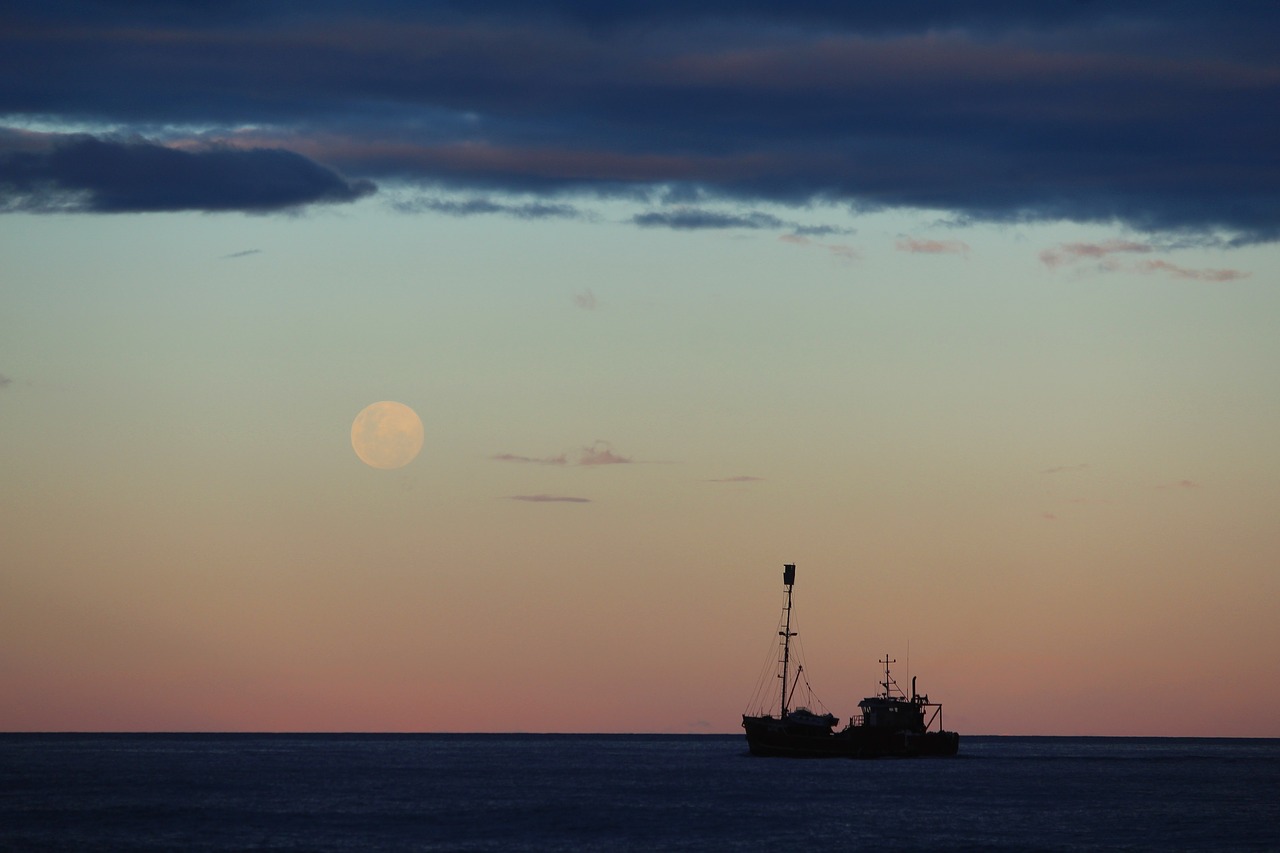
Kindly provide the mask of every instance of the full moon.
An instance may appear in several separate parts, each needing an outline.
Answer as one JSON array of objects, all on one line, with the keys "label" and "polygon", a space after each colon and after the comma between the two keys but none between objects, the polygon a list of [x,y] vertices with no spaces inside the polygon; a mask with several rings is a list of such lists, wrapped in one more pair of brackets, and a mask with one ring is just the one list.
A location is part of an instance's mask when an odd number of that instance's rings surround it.
[{"label": "full moon", "polygon": [[395,469],[405,466],[417,456],[423,446],[424,438],[423,424],[413,409],[401,403],[390,401],[383,401],[369,405],[356,416],[351,428],[351,440],[354,451],[365,464],[378,469]]}]

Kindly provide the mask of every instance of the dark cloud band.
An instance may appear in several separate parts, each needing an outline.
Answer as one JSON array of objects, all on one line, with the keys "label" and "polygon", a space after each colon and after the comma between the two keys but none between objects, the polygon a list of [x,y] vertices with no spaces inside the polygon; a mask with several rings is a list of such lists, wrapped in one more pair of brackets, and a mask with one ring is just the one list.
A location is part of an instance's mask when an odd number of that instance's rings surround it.
[{"label": "dark cloud band", "polygon": [[[79,165],[46,163],[42,186],[83,194],[85,209],[269,209],[356,197],[370,188],[337,174],[480,193],[543,194],[549,207],[417,206],[459,215],[488,212],[535,217],[569,215],[553,197],[566,191],[667,194],[720,201],[847,204],[858,210],[904,207],[945,210],[958,220],[1123,222],[1148,232],[1225,232],[1239,243],[1280,238],[1280,66],[1273,47],[1280,32],[1280,5],[1267,2],[1111,3],[905,0],[899,4],[721,2],[423,2],[204,4],[17,0],[0,15],[0,115],[138,129],[190,127],[237,145],[236,151],[175,154],[171,145],[136,150],[103,140],[104,152],[83,141],[64,153]],[[748,215],[675,213],[637,217],[636,223],[681,228],[762,226]],[[35,193],[9,163],[9,192]],[[144,182],[162,166],[173,186]],[[113,177],[91,171],[113,157]]]},{"label": "dark cloud band", "polygon": [[6,207],[38,211],[57,210],[107,212],[179,211],[183,210],[268,212],[316,203],[349,202],[373,191],[374,185],[368,180],[347,181],[333,171],[291,151],[276,149],[237,149],[224,146],[184,151],[144,141],[118,141],[83,135],[64,136],[50,135],[18,141],[10,135],[0,137],[0,192]]}]

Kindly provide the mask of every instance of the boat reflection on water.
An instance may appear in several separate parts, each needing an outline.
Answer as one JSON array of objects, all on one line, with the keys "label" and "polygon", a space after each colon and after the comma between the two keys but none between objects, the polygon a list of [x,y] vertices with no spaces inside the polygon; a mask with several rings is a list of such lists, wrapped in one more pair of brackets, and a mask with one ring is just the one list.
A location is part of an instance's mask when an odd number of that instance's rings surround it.
[{"label": "boat reflection on water", "polygon": [[783,577],[787,597],[780,629],[782,652],[779,662],[781,686],[778,713],[744,714],[742,721],[751,755],[777,757],[838,757],[859,758],[953,756],[958,752],[959,734],[942,728],[942,706],[917,693],[913,676],[910,696],[903,692],[891,675],[890,665],[895,662],[886,655],[880,662],[884,667],[882,693],[859,701],[860,714],[853,717],[843,729],[836,730],[839,719],[829,712],[818,713],[806,707],[788,707],[803,676],[803,666],[796,666],[792,676],[792,638],[797,635],[791,630],[792,596],[796,570],[794,564],[786,564]]}]

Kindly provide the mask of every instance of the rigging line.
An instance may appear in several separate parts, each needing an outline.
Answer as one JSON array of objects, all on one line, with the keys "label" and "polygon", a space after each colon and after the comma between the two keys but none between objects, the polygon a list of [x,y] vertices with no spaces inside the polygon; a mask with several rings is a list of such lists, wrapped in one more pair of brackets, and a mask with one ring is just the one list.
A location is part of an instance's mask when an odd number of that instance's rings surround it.
[{"label": "rigging line", "polygon": [[[791,627],[793,634],[791,646],[791,657],[796,666],[796,679],[792,684],[788,699],[788,705],[794,708],[794,695],[803,683],[802,705],[812,710],[818,708],[827,713],[831,713],[830,709],[816,694],[807,676],[807,658],[797,615],[793,607],[791,621]],[[780,618],[779,624],[783,623]]]},{"label": "rigging line", "polygon": [[815,703],[820,706],[823,711],[830,712],[830,710],[820,698],[814,692],[806,675],[802,669],[800,673],[803,677],[807,694],[811,704]]},{"label": "rigging line", "polygon": [[[772,698],[774,677],[778,674],[780,667],[780,660],[774,658],[777,652],[778,641],[772,637],[768,644],[763,663],[758,670],[758,677],[747,708],[748,712],[764,713],[768,708]],[[776,625],[775,636],[783,630],[785,612],[780,613]]]},{"label": "rigging line", "polygon": [[798,627],[794,624],[797,620],[793,616],[793,627],[796,627],[796,636],[793,645],[793,656],[797,662],[797,678],[796,685],[792,690],[792,695],[802,680],[805,688],[804,704],[812,709],[815,702],[820,705],[824,704],[815,695],[806,674],[807,658]]},{"label": "rigging line", "polygon": [[774,642],[772,638],[767,646],[763,662],[757,669],[758,675],[751,696],[747,711],[762,711],[763,698],[765,694],[765,686],[768,680],[768,676],[772,675],[774,668],[771,661],[774,651]]}]

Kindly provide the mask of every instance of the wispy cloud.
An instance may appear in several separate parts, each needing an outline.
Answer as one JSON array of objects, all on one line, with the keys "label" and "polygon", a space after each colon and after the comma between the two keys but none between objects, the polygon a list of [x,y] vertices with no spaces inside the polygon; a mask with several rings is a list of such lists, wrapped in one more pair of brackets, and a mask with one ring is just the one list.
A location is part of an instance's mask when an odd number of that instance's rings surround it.
[{"label": "wispy cloud", "polygon": [[708,480],[708,482],[719,483],[735,483],[758,482],[764,479],[757,476],[743,475],[723,478],[715,478]]},{"label": "wispy cloud", "polygon": [[1087,470],[1091,466],[1087,463],[1079,463],[1081,464],[1057,466],[1049,468],[1042,471],[1043,474],[1056,474],[1068,472],[1075,472]]},{"label": "wispy cloud", "polygon": [[787,227],[787,223],[775,215],[758,211],[735,213],[694,208],[684,208],[670,211],[652,211],[634,215],[631,220],[638,225],[650,227],[663,227],[680,230],[717,229],[779,229]]},{"label": "wispy cloud", "polygon": [[0,388],[5,388],[9,386],[13,380],[5,374],[0,374]]},{"label": "wispy cloud", "polygon": [[607,442],[598,442],[591,446],[583,449],[577,464],[583,466],[593,466],[631,463],[633,460],[615,453]]},{"label": "wispy cloud", "polygon": [[222,259],[232,259],[245,257],[261,253],[261,250],[255,248],[232,253],[221,256]]},{"label": "wispy cloud", "polygon": [[578,307],[588,311],[595,310],[598,305],[597,299],[592,290],[588,288],[584,291],[573,295],[574,304]]},{"label": "wispy cloud", "polygon": [[1204,281],[1231,281],[1250,277],[1249,272],[1233,269],[1194,269],[1181,266],[1159,259],[1147,259],[1130,263],[1121,262],[1119,255],[1148,254],[1156,249],[1151,244],[1118,239],[1096,243],[1066,243],[1040,252],[1039,257],[1044,264],[1052,269],[1075,264],[1086,260],[1096,262],[1096,268],[1106,272],[1125,272],[1147,274],[1166,274],[1174,278]]},{"label": "wispy cloud", "polygon": [[1159,485],[1156,488],[1163,490],[1196,489],[1201,486],[1197,483],[1188,479],[1183,479],[1176,482]]},{"label": "wispy cloud", "polygon": [[845,227],[823,225],[802,225],[796,226],[793,230],[793,234],[800,236],[815,237],[823,237],[837,235],[850,235],[856,233],[856,229]]},{"label": "wispy cloud", "polygon": [[853,228],[830,225],[807,225],[759,210],[730,211],[683,205],[669,209],[650,211],[634,215],[630,220],[635,224],[647,227],[662,227],[678,230],[785,230],[792,236],[801,238],[848,234],[855,233]]},{"label": "wispy cloud", "polygon": [[1214,282],[1232,281],[1247,278],[1252,274],[1244,271],[1232,269],[1190,269],[1182,267],[1160,260],[1148,260],[1137,265],[1136,269],[1141,272],[1154,273],[1166,273],[1174,278]]},{"label": "wispy cloud", "polygon": [[964,241],[952,240],[920,239],[908,236],[896,240],[896,248],[900,251],[921,254],[956,254],[967,255],[971,248]]},{"label": "wispy cloud", "polygon": [[503,201],[490,198],[469,198],[461,199],[420,196],[409,198],[398,198],[392,202],[392,206],[401,212],[416,213],[429,211],[457,217],[467,217],[481,215],[501,215],[524,219],[578,219],[584,217],[579,208],[571,204],[540,201]]},{"label": "wispy cloud", "polygon": [[1150,244],[1117,239],[1096,243],[1074,242],[1060,244],[1055,247],[1041,251],[1038,256],[1047,267],[1055,268],[1087,259],[1098,260],[1117,253],[1148,253],[1154,250]]},{"label": "wispy cloud", "polygon": [[539,503],[590,503],[591,499],[580,497],[545,494],[534,494],[532,495],[513,495],[509,497],[510,500]]},{"label": "wispy cloud", "polygon": [[573,460],[568,453],[545,457],[534,457],[509,453],[501,453],[490,456],[492,460],[506,462],[560,466],[572,465],[589,467],[603,465],[632,463],[631,459],[620,455],[614,452],[608,442],[598,441],[589,446],[582,448]]},{"label": "wispy cloud", "polygon": [[532,457],[508,453],[500,453],[492,456],[490,458],[497,461],[562,466],[568,464],[567,454],[562,454],[558,456],[548,457]]},{"label": "wispy cloud", "polygon": [[814,240],[809,237],[799,233],[791,233],[780,235],[779,240],[797,246],[814,248],[827,251],[841,259],[847,261],[857,260],[860,256],[857,250],[847,244],[839,243],[825,243]]}]

